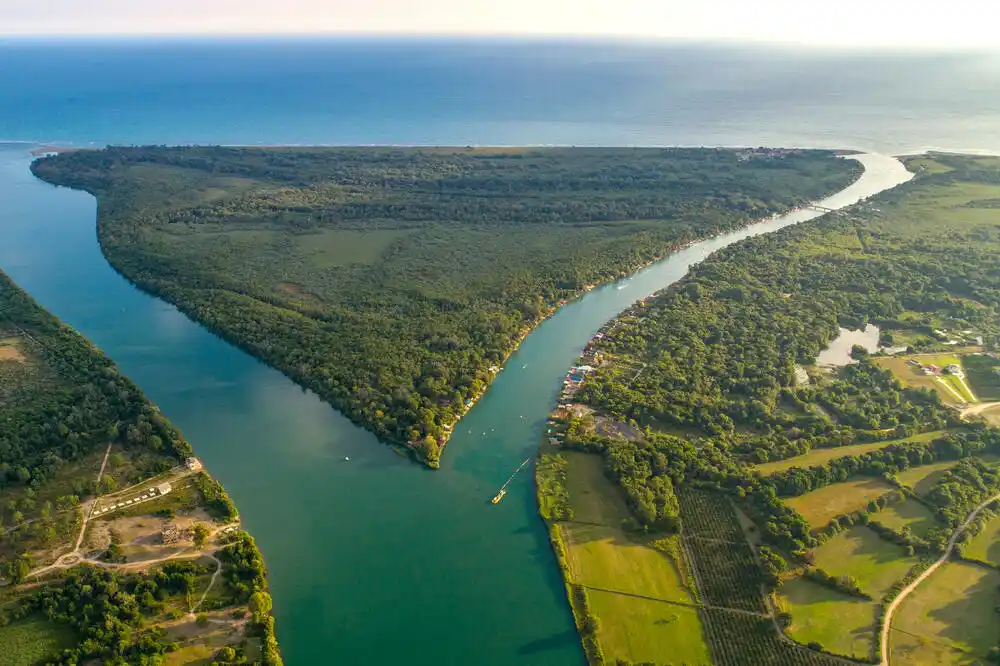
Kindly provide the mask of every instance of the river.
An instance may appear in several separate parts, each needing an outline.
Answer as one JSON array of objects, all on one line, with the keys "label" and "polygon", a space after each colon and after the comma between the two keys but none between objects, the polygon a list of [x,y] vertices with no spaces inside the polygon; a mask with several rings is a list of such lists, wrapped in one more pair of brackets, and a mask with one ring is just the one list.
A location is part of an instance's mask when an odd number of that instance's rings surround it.
[{"label": "river", "polygon": [[[597,328],[635,301],[681,278],[692,264],[732,242],[816,217],[819,213],[802,211],[691,246],[617,284],[603,286],[568,304],[527,337],[486,394],[456,428],[439,472],[429,471],[402,458],[291,381],[199,327],[165,303],[137,291],[108,267],[95,236],[95,201],[87,194],[40,183],[27,171],[30,159],[24,146],[0,146],[0,267],[47,308],[110,354],[183,431],[213,475],[227,487],[269,565],[279,640],[289,666],[320,664],[466,664],[506,666],[513,663],[559,666],[583,662],[560,576],[535,509],[531,473],[521,472],[498,506],[488,501],[520,461],[535,454],[565,371]],[[910,176],[895,158],[864,154],[865,173],[859,181],[821,204],[835,209],[904,181]]]}]

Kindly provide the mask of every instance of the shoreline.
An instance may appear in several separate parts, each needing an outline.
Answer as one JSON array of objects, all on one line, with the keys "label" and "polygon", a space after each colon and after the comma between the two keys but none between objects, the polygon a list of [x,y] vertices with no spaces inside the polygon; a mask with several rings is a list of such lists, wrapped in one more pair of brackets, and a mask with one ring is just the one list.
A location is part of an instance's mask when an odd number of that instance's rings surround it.
[{"label": "shoreline", "polygon": [[[560,420],[556,413],[561,409],[560,405],[571,397],[565,396],[565,386],[560,391],[556,404],[548,413],[547,419],[548,425],[535,454],[534,495],[536,513],[545,525],[550,547],[555,558],[565,590],[566,596],[587,663],[603,663],[604,655],[593,633],[587,631],[589,625],[588,610],[585,598],[582,607],[577,598],[577,584],[570,579],[565,546],[558,520],[542,515],[543,498],[539,472],[540,462],[545,455],[558,455],[562,450],[559,437],[553,437],[550,433],[551,424]],[[676,285],[690,273],[690,268],[680,279],[636,300],[606,322],[599,331],[610,329],[621,318],[634,310],[647,299],[657,297]],[[859,177],[843,188],[816,201],[791,209],[782,215],[790,214],[804,207],[820,205],[822,201],[847,189],[862,179],[865,173],[864,169]],[[598,338],[599,332],[590,338],[583,348],[577,363]],[[793,226],[817,219],[848,206],[842,206],[811,219],[789,225]],[[744,228],[768,221],[766,217],[744,226]],[[687,244],[688,247],[712,237],[707,237]],[[730,244],[739,243],[741,239]]]}]

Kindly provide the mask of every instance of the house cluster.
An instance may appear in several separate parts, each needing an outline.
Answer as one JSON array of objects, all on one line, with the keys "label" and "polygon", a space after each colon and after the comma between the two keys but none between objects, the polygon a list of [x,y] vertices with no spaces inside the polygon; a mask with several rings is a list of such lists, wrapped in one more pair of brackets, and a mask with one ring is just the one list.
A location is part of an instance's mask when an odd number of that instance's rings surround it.
[{"label": "house cluster", "polygon": [[910,365],[914,366],[922,371],[924,375],[930,376],[951,375],[961,378],[965,376],[962,368],[959,364],[953,363],[948,365],[943,369],[934,364],[923,364],[913,358],[907,361]]}]

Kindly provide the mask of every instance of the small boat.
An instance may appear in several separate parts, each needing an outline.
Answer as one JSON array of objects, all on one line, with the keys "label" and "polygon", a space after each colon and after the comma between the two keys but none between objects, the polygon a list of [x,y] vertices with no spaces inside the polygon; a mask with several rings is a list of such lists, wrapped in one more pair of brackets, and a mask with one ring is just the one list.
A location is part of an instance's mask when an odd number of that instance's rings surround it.
[{"label": "small boat", "polygon": [[345,456],[344,459],[344,461],[350,461],[350,458],[347,456]]},{"label": "small boat", "polygon": [[498,504],[505,495],[506,491],[505,487],[499,491],[499,492],[492,500],[493,505],[494,504]]}]

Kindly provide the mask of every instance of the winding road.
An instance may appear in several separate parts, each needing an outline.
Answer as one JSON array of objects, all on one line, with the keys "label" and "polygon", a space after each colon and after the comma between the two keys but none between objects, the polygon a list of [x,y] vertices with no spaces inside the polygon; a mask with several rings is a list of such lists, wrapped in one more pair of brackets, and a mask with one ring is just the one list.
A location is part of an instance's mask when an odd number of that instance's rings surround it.
[{"label": "winding road", "polygon": [[880,637],[881,651],[881,657],[880,666],[889,666],[889,639],[892,617],[894,613],[907,596],[949,559],[959,538],[968,526],[982,510],[990,504],[1000,499],[1000,492],[989,498],[976,507],[966,518],[962,524],[953,533],[942,556],[912,582],[904,588],[890,604],[886,610]]}]

